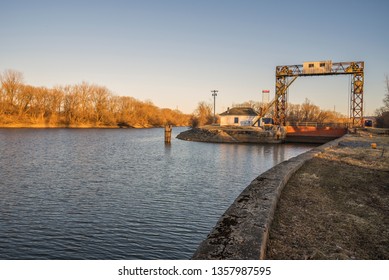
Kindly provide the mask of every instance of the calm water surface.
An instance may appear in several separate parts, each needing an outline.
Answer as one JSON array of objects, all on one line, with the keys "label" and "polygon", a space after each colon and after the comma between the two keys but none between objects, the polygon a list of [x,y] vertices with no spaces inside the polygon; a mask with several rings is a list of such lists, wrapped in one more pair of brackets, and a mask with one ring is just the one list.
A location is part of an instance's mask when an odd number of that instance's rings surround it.
[{"label": "calm water surface", "polygon": [[[307,145],[244,145],[197,143],[172,139],[172,145],[166,146],[163,142],[163,129],[0,129],[0,259],[189,259],[199,244],[207,235],[219,218],[244,188],[257,176],[278,163],[313,148]],[[185,129],[173,128],[173,137]]]}]

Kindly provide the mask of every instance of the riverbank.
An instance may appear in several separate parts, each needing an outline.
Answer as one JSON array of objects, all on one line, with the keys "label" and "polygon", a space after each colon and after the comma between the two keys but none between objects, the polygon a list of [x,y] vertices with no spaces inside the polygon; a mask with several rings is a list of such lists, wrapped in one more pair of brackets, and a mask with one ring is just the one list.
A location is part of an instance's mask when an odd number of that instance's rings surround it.
[{"label": "riverbank", "polygon": [[[388,259],[388,218],[389,146],[389,137],[368,133],[362,130],[359,134],[349,135],[328,143],[278,165],[256,178],[239,196],[219,220],[215,227],[194,254],[193,259],[336,259]],[[377,143],[377,148],[372,150],[371,143]]]},{"label": "riverbank", "polygon": [[[363,131],[355,135],[348,135],[342,138],[338,145],[330,148],[305,163],[289,180],[281,194],[271,227],[266,255],[266,259],[389,259],[389,137],[369,133]],[[376,150],[371,147],[371,143],[376,143]]]},{"label": "riverbank", "polygon": [[131,126],[126,124],[108,125],[103,125],[81,124],[75,124],[71,125],[59,124],[34,123],[29,124],[25,123],[16,123],[14,124],[2,124],[1,123],[0,128],[7,128],[11,129],[15,128],[25,128],[38,129],[61,128],[88,129],[92,128],[103,129],[107,129],[128,128],[150,128],[163,127],[163,126],[141,125],[133,125]]},{"label": "riverbank", "polygon": [[163,127],[167,124],[171,124],[175,127],[183,126],[183,127],[188,125],[187,121],[182,122],[178,120],[173,122],[167,119],[163,122],[159,122],[143,121],[139,122],[135,121],[128,122],[124,121],[98,122],[81,121],[77,122],[68,122],[64,120],[55,121],[35,120],[15,120],[10,117],[6,118],[0,116],[0,128],[154,128]]}]

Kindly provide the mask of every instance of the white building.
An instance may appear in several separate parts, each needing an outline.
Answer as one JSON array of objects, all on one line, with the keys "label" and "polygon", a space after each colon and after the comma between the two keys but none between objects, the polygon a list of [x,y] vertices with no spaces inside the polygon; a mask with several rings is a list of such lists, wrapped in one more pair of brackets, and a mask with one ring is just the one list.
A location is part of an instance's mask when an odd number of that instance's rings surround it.
[{"label": "white building", "polygon": [[233,108],[228,108],[227,111],[223,112],[224,113],[219,114],[220,118],[220,125],[223,126],[229,125],[236,126],[250,126],[257,120],[258,116],[258,114],[253,108],[249,107],[235,107]]}]

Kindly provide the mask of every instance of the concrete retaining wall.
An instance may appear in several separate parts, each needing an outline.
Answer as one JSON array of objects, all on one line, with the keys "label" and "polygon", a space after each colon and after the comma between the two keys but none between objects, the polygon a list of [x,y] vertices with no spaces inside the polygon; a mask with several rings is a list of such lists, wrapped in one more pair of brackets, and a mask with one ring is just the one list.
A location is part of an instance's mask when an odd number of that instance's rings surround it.
[{"label": "concrete retaining wall", "polygon": [[339,138],[279,164],[272,168],[255,179],[250,184],[238,197],[222,216],[208,236],[200,245],[191,259],[264,259],[268,237],[269,230],[275,211],[279,197],[283,188],[291,177],[305,162],[326,149],[337,145],[342,138]]}]

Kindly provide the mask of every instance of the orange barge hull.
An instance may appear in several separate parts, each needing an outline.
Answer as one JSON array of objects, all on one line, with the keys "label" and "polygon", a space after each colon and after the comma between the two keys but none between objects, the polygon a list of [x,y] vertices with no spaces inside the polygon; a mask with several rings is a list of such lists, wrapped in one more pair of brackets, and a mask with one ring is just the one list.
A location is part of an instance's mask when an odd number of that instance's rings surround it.
[{"label": "orange barge hull", "polygon": [[287,133],[286,135],[285,142],[302,143],[325,143],[338,138],[346,134],[347,132],[347,128],[341,128],[319,127],[312,127],[308,126],[301,127],[287,126],[286,129]]}]

